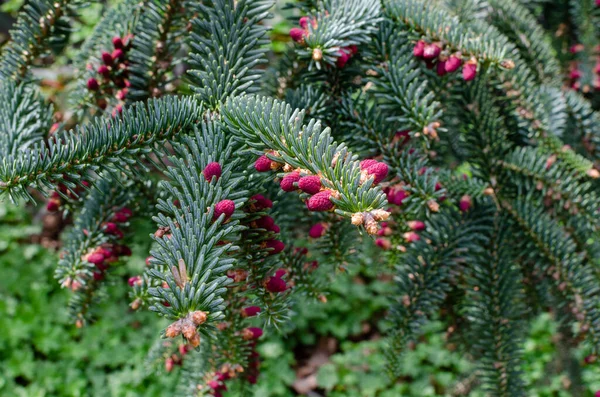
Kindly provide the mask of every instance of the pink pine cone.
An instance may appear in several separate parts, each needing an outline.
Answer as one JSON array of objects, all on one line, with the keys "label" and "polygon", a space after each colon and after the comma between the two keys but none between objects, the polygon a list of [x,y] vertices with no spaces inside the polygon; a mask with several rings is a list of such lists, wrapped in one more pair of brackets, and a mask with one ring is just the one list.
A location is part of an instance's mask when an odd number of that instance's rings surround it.
[{"label": "pink pine cone", "polygon": [[304,192],[310,194],[314,194],[318,193],[321,189],[321,184],[320,177],[316,176],[306,176],[299,179],[298,183],[298,187]]},{"label": "pink pine cone", "polygon": [[299,171],[298,173],[296,170],[285,175],[282,179],[280,183],[280,186],[283,191],[287,192],[291,192],[296,190],[298,188],[293,184],[298,182],[300,179]]},{"label": "pink pine cone", "polygon": [[234,212],[235,210],[235,203],[231,200],[226,199],[219,202],[215,205],[215,208],[213,218],[216,220],[221,214],[225,214],[224,221],[225,221],[229,219]]},{"label": "pink pine cone", "polygon": [[269,292],[276,293],[284,292],[287,288],[287,284],[286,283],[282,278],[274,276],[273,276],[268,279],[268,280],[265,286],[265,287]]},{"label": "pink pine cone", "polygon": [[420,40],[415,44],[415,46],[413,49],[413,54],[414,56],[419,58],[423,57],[425,45],[426,44],[424,41]]},{"label": "pink pine cone", "polygon": [[369,168],[369,167],[378,163],[378,161],[373,159],[365,159],[367,160],[362,160],[360,163],[360,168],[361,170],[365,170]]},{"label": "pink pine cone", "polygon": [[377,163],[370,166],[366,169],[367,173],[374,176],[374,184],[377,184],[381,182],[387,175],[389,170],[387,164],[381,162],[377,162]]},{"label": "pink pine cone", "polygon": [[416,231],[420,231],[424,230],[426,226],[424,222],[420,221],[408,221],[407,224],[411,230]]},{"label": "pink pine cone", "polygon": [[293,41],[300,43],[304,40],[304,36],[306,32],[306,31],[300,28],[291,28],[289,34]]},{"label": "pink pine cone", "polygon": [[459,208],[461,212],[467,212],[472,206],[472,201],[470,196],[466,195],[462,196],[459,202]]},{"label": "pink pine cone", "polygon": [[283,251],[285,247],[284,243],[278,240],[269,240],[265,243],[267,248],[272,248],[272,249],[269,254],[269,255],[273,255],[279,253]]},{"label": "pink pine cone", "polygon": [[436,58],[440,55],[441,51],[441,48],[435,44],[428,44],[430,45],[425,45],[423,52],[423,58],[427,60],[431,60]]},{"label": "pink pine cone", "polygon": [[87,261],[95,265],[99,265],[103,263],[105,259],[105,257],[102,253],[96,252],[91,254],[87,257]]},{"label": "pink pine cone", "polygon": [[203,174],[206,180],[210,182],[211,181],[213,176],[215,176],[217,180],[219,179],[222,173],[221,165],[217,162],[212,162],[208,164],[207,165],[203,170]]},{"label": "pink pine cone", "polygon": [[320,222],[312,226],[309,231],[309,236],[312,238],[319,238],[323,236],[326,232],[326,227],[324,223]]},{"label": "pink pine cone", "polygon": [[477,71],[477,64],[471,63],[467,63],[463,66],[462,73],[463,79],[466,81],[470,81],[475,79]]},{"label": "pink pine cone", "polygon": [[454,55],[451,55],[445,64],[445,68],[446,72],[451,73],[455,72],[461,66],[462,62],[462,60],[458,57]]},{"label": "pink pine cone", "polygon": [[271,208],[273,207],[273,205],[272,201],[266,198],[262,195],[258,194],[251,197],[251,200],[255,201],[254,206],[255,204],[256,209],[259,210]]},{"label": "pink pine cone", "polygon": [[262,155],[256,160],[254,165],[255,169],[259,172],[266,172],[271,171],[271,161],[266,155]]},{"label": "pink pine cone", "polygon": [[311,197],[307,202],[307,208],[311,211],[326,211],[330,210],[334,208],[334,203],[330,199],[331,194],[332,194],[330,190],[326,190],[318,193]]},{"label": "pink pine cone", "polygon": [[302,29],[308,29],[309,17],[305,16],[304,16],[299,19],[299,24]]},{"label": "pink pine cone", "polygon": [[243,309],[243,315],[246,317],[252,317],[257,315],[261,311],[260,307],[256,306],[250,306]]}]

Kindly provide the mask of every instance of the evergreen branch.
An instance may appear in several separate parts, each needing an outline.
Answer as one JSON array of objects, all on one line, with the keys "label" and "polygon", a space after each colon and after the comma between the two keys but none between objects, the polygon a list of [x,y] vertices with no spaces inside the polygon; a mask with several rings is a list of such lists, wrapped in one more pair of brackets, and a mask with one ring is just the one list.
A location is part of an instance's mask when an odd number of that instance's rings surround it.
[{"label": "evergreen branch", "polygon": [[506,179],[516,186],[519,194],[538,191],[543,198],[549,196],[556,201],[559,206],[569,210],[583,217],[592,225],[598,225],[597,212],[600,207],[600,200],[592,189],[591,182],[583,182],[571,171],[564,169],[560,162],[553,164],[551,158],[544,155],[534,148],[528,147],[522,147],[515,150],[499,161],[500,165],[511,174]]},{"label": "evergreen branch", "polygon": [[16,156],[21,152],[41,141],[51,127],[52,119],[52,107],[45,104],[43,99],[37,89],[26,84],[17,84],[8,80],[0,83],[0,101],[3,105],[0,109],[0,157]]},{"label": "evergreen branch", "polygon": [[[131,34],[137,25],[140,14],[146,1],[134,0],[123,0],[106,10],[104,14],[84,43],[74,59],[75,73],[75,82],[69,96],[69,102],[75,109],[79,118],[83,118],[90,107],[97,108],[101,111],[105,109],[99,108],[95,95],[87,88],[87,83],[90,78],[103,79],[105,77],[98,76],[97,69],[100,65],[104,65],[101,55],[103,51],[111,52],[113,47],[112,40],[115,36],[126,37]],[[114,97],[105,99],[114,101]],[[108,106],[105,108],[113,108]]]},{"label": "evergreen branch", "polygon": [[433,41],[441,41],[446,43],[456,51],[460,51],[464,55],[473,56],[491,65],[500,66],[505,59],[507,52],[504,43],[498,42],[492,34],[472,31],[468,23],[462,22],[456,17],[451,16],[447,11],[432,3],[424,0],[384,0],[384,14],[394,22],[405,25],[408,29]]},{"label": "evergreen branch", "polygon": [[407,130],[415,134],[434,134],[439,125],[438,121],[442,115],[439,102],[434,100],[435,94],[429,89],[428,84],[417,65],[406,36],[398,27],[387,22],[380,23],[380,28],[375,45],[378,51],[377,57],[382,61],[381,66],[374,68],[376,76],[369,79],[374,85],[373,95],[377,100],[377,106],[388,116],[386,120],[397,122],[399,130]]},{"label": "evergreen branch", "polygon": [[227,97],[241,94],[245,92],[252,93],[258,90],[256,82],[260,80],[262,70],[256,69],[257,65],[266,62],[267,29],[262,23],[269,15],[269,10],[273,4],[273,0],[212,0],[210,5],[196,4],[199,17],[192,21],[190,64],[191,68],[188,72],[192,88],[203,102],[213,109],[217,108]]},{"label": "evergreen branch", "polygon": [[127,218],[132,215],[128,207],[132,206],[136,198],[137,189],[130,183],[121,184],[112,178],[105,176],[88,193],[84,200],[81,210],[76,218],[75,224],[65,239],[65,248],[61,255],[55,275],[63,287],[70,288],[73,292],[69,304],[69,309],[79,328],[90,318],[90,310],[92,305],[97,299],[97,291],[110,268],[114,267],[119,257],[130,253],[128,248],[120,244],[123,232],[119,229],[128,226]]},{"label": "evergreen branch", "polygon": [[478,219],[474,216],[463,218],[456,210],[446,210],[431,218],[419,240],[411,243],[397,268],[396,280],[398,287],[396,301],[392,304],[389,317],[393,324],[390,340],[390,349],[386,354],[390,363],[389,368],[391,377],[395,378],[399,375],[398,368],[399,357],[402,353],[406,344],[417,337],[420,329],[437,310],[444,300],[451,286],[451,279],[459,262],[467,262],[471,251],[482,243],[481,239],[490,227],[485,224],[486,218]]},{"label": "evergreen branch", "polygon": [[491,22],[505,35],[506,35],[517,48],[522,58],[534,73],[539,81],[552,81],[559,77],[561,70],[554,51],[544,31],[535,18],[526,7],[520,4],[515,0],[488,0],[488,16]]},{"label": "evergreen branch", "polygon": [[586,100],[580,94],[570,91],[565,94],[566,105],[568,110],[569,118],[574,125],[584,143],[584,147],[591,157],[596,161],[600,160],[600,114],[593,109],[590,102]]},{"label": "evergreen branch", "polygon": [[[155,299],[150,309],[174,321],[186,320],[196,312],[205,312],[207,325],[223,318],[225,288],[231,281],[225,274],[235,262],[235,258],[229,255],[238,248],[231,243],[242,228],[238,222],[244,216],[238,212],[221,215],[215,212],[217,204],[226,199],[240,209],[248,194],[239,188],[244,178],[234,174],[233,169],[239,161],[232,161],[232,145],[227,143],[218,124],[212,121],[201,124],[201,130],[196,130],[195,135],[184,138],[183,142],[175,144],[176,156],[170,156],[171,165],[165,173],[170,182],[163,181],[159,186],[170,200],[160,199],[157,207],[160,212],[154,219],[160,227],[154,237],[158,247],[151,251],[153,267],[149,272],[150,277],[163,285],[151,288],[147,291]],[[208,182],[202,172],[209,162],[218,162],[222,168],[221,176]],[[185,335],[189,342],[195,344],[194,339],[197,335],[195,328],[201,323],[195,323],[193,337]],[[167,336],[172,336],[167,329]]]},{"label": "evergreen branch", "polygon": [[581,332],[587,335],[592,347],[596,352],[600,347],[600,289],[597,285],[597,280],[591,268],[583,264],[581,255],[576,251],[576,245],[572,238],[568,236],[560,225],[552,219],[540,208],[532,204],[530,199],[520,198],[511,202],[502,201],[502,205],[522,229],[522,234],[528,237],[521,251],[524,256],[534,261],[540,272],[548,276],[555,285],[555,293],[559,294],[566,304],[570,305],[571,310],[582,323]]},{"label": "evergreen branch", "polygon": [[478,357],[478,365],[480,369],[485,390],[492,396],[512,397],[525,395],[524,383],[521,378],[523,330],[521,322],[525,311],[520,270],[511,255],[511,244],[508,240],[509,230],[501,219],[495,218],[493,231],[486,245],[481,247],[472,256],[476,259],[468,267],[465,314],[471,325],[473,347]]},{"label": "evergreen branch", "polygon": [[16,23],[10,32],[11,40],[3,49],[0,61],[0,81],[20,81],[25,78],[33,61],[48,49],[53,35],[63,33],[59,26],[68,15],[71,9],[84,6],[83,1],[55,0],[37,0],[26,4],[20,13]]},{"label": "evergreen branch", "polygon": [[150,101],[147,105],[138,103],[126,109],[119,118],[100,118],[85,126],[77,128],[73,131],[60,134],[46,145],[41,142],[17,155],[7,156],[1,159],[0,168],[0,195],[9,195],[14,201],[21,196],[33,200],[27,191],[27,187],[34,187],[41,190],[69,180],[79,181],[81,172],[89,170],[127,171],[129,165],[138,163],[155,150],[162,150],[161,144],[187,129],[200,116],[200,109],[195,100],[187,98],[167,97]]},{"label": "evergreen branch", "polygon": [[303,40],[304,47],[300,47],[296,50],[300,58],[310,59],[309,70],[314,66],[318,69],[322,69],[322,62],[334,67],[340,55],[340,50],[352,46],[358,46],[370,42],[370,35],[376,31],[377,24],[381,19],[381,5],[379,0],[326,0],[318,3],[318,9],[307,25]]},{"label": "evergreen branch", "polygon": [[321,176],[324,186],[339,193],[339,197],[332,196],[331,200],[337,207],[336,212],[343,216],[383,209],[386,201],[380,188],[372,186],[372,182],[366,182],[361,185],[361,175],[360,168],[355,156],[346,148],[345,144],[337,144],[333,139],[329,128],[322,129],[318,121],[310,120],[308,124],[303,124],[306,111],[294,110],[283,102],[268,98],[252,96],[229,98],[222,110],[225,122],[237,139],[261,154],[266,150],[275,151],[277,158],[294,168],[308,170],[311,174]]},{"label": "evergreen branch", "polygon": [[390,167],[391,174],[397,176],[403,184],[402,189],[409,195],[402,202],[402,207],[405,212],[414,213],[422,213],[424,209],[428,213],[439,211],[439,203],[444,197],[446,190],[442,189],[438,186],[439,177],[429,163],[426,157],[422,156],[419,152],[404,151],[400,152],[386,152],[384,158]]},{"label": "evergreen branch", "polygon": [[129,69],[131,86],[127,96],[130,101],[144,100],[149,97],[160,97],[164,92],[165,86],[168,82],[166,73],[173,67],[173,59],[177,51],[181,48],[182,38],[187,18],[184,18],[184,6],[185,0],[169,0],[168,2],[156,0],[146,2],[139,21],[134,30],[133,48],[129,56],[130,64]]}]

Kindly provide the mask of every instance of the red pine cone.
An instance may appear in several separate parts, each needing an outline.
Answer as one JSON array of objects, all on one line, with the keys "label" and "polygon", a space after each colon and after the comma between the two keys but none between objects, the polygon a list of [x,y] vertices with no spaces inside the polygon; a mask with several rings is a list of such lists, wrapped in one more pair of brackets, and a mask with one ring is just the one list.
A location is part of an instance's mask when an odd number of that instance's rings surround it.
[{"label": "red pine cone", "polygon": [[255,201],[254,206],[257,212],[258,211],[265,209],[271,208],[274,206],[273,205],[272,201],[266,198],[262,195],[258,194],[253,196],[250,199]]},{"label": "red pine cone", "polygon": [[279,277],[273,276],[268,278],[268,280],[265,286],[266,290],[273,293],[277,293],[284,292],[287,288],[287,286],[286,281]]},{"label": "red pine cone", "polygon": [[255,340],[259,338],[263,335],[263,330],[260,328],[254,327],[251,327],[247,328],[242,331],[242,335],[243,339],[248,340]]},{"label": "red pine cone", "polygon": [[116,49],[122,49],[124,48],[124,44],[121,38],[117,36],[114,36],[112,40],[113,47]]},{"label": "red pine cone", "polygon": [[266,172],[271,171],[271,161],[266,155],[262,155],[256,160],[254,165],[255,169],[259,172]]},{"label": "red pine cone", "polygon": [[280,186],[283,191],[287,192],[291,192],[296,190],[298,188],[293,184],[300,180],[300,176],[298,171],[294,171],[285,175],[282,179],[280,183]]},{"label": "red pine cone", "polygon": [[470,81],[474,79],[475,79],[477,71],[477,65],[478,64],[469,62],[469,63],[464,64],[462,71],[462,75],[464,80],[466,81]]},{"label": "red pine cone", "polygon": [[384,238],[379,238],[375,240],[376,245],[385,250],[387,250],[391,248],[391,243],[388,239]]},{"label": "red pine cone", "polygon": [[221,165],[217,162],[211,162],[204,168],[203,173],[204,176],[207,181],[212,181],[213,176],[215,176],[217,181],[219,179],[222,173]]},{"label": "red pine cone", "polygon": [[466,195],[465,195],[463,196],[462,196],[459,202],[459,208],[461,212],[465,212],[469,211],[472,206],[472,201],[470,196]]},{"label": "red pine cone", "polygon": [[425,45],[423,52],[423,58],[427,60],[431,60],[436,58],[440,55],[441,51],[441,49],[438,45],[434,44],[428,44],[430,45]]},{"label": "red pine cone", "polygon": [[123,50],[119,49],[115,49],[112,53],[111,55],[114,60],[123,60],[124,58],[124,54]]},{"label": "red pine cone", "polygon": [[312,238],[319,238],[326,234],[327,228],[325,223],[321,222],[314,225],[313,225],[309,231],[309,236]]},{"label": "red pine cone", "polygon": [[461,66],[462,62],[462,61],[459,56],[451,55],[445,64],[445,68],[446,72],[451,73],[455,72]]},{"label": "red pine cone", "polygon": [[132,287],[136,285],[141,285],[142,281],[140,276],[133,276],[128,279],[128,283],[130,287]]},{"label": "red pine cone", "polygon": [[272,217],[268,216],[265,215],[255,221],[256,225],[258,228],[262,228],[267,230],[271,230],[275,223],[274,219]]},{"label": "red pine cone", "polygon": [[338,57],[336,61],[336,63],[337,67],[341,69],[345,67],[351,57],[349,50],[345,49],[341,49],[337,51],[337,55]]},{"label": "red pine cone", "polygon": [[113,64],[113,58],[111,54],[107,52],[103,52],[101,56],[102,60],[104,63],[104,64],[109,66]]},{"label": "red pine cone", "polygon": [[408,221],[407,224],[411,230],[416,231],[421,231],[425,229],[426,225],[421,221]]},{"label": "red pine cone", "polygon": [[47,203],[46,208],[48,211],[53,212],[58,211],[60,207],[61,201],[60,203],[60,199],[55,198],[51,198]]},{"label": "red pine cone", "polygon": [[298,187],[304,192],[310,194],[314,194],[318,193],[321,189],[321,182],[320,177],[316,176],[306,176],[299,179],[298,183]]},{"label": "red pine cone", "polygon": [[419,58],[423,57],[424,53],[424,49],[426,44],[424,41],[420,40],[415,44],[415,46],[413,49],[413,54],[414,56]]},{"label": "red pine cone", "polygon": [[447,74],[446,67],[446,61],[438,61],[436,67],[436,71],[437,75],[441,77]]},{"label": "red pine cone", "polygon": [[242,314],[245,317],[252,317],[257,315],[261,311],[260,307],[256,306],[251,306],[243,309]]},{"label": "red pine cone", "polygon": [[105,258],[105,257],[102,253],[98,252],[95,252],[87,256],[87,261],[97,266],[102,264],[104,262]]},{"label": "red pine cone", "polygon": [[330,199],[332,192],[328,190],[320,192],[309,198],[307,202],[307,208],[311,211],[326,211],[330,210],[334,208],[334,203]]},{"label": "red pine cone", "polygon": [[215,220],[219,218],[221,214],[224,214],[225,216],[223,220],[224,221],[228,220],[235,211],[235,203],[231,200],[226,199],[217,203],[215,206],[213,218]]},{"label": "red pine cone", "polygon": [[304,37],[306,33],[307,32],[303,29],[299,28],[292,28],[289,33],[292,40],[298,43],[302,43],[304,41]]},{"label": "red pine cone", "polygon": [[277,254],[283,251],[285,247],[284,243],[278,240],[269,240],[267,241],[266,242],[266,248],[272,248],[272,249],[269,253],[269,255],[272,255]]},{"label": "red pine cone", "polygon": [[90,78],[87,82],[87,86],[88,90],[92,91],[96,91],[99,89],[99,85],[98,81],[94,78]]}]

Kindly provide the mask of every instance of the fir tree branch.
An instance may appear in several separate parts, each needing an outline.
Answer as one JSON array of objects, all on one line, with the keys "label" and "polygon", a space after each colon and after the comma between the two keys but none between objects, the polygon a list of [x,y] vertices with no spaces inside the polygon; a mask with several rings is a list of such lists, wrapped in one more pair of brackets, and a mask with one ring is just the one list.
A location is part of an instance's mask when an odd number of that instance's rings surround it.
[{"label": "fir tree branch", "polygon": [[36,1],[28,2],[20,13],[18,19],[10,33],[11,41],[2,50],[2,55],[0,59],[0,79],[4,81],[20,81],[25,78],[33,61],[47,50],[53,35],[63,32],[58,28],[59,23],[74,9],[85,6],[82,1],[62,0],[38,0]]},{"label": "fir tree branch", "polygon": [[55,274],[62,286],[70,289],[74,292],[69,302],[69,310],[78,327],[83,326],[91,317],[90,308],[97,299],[97,293],[108,270],[114,266],[120,256],[127,255],[128,249],[120,244],[122,239],[122,229],[128,225],[127,219],[131,216],[130,212],[122,212],[122,217],[115,219],[117,213],[128,207],[133,206],[137,196],[138,190],[130,183],[121,184],[115,179],[105,176],[88,193],[84,200],[81,210],[76,218],[75,225],[69,232],[65,239],[65,248],[61,255]]},{"label": "fir tree branch", "polygon": [[494,227],[487,244],[481,247],[471,256],[476,260],[469,265],[467,272],[467,284],[465,302],[466,316],[472,326],[470,339],[478,358],[478,365],[480,369],[485,390],[492,396],[512,397],[525,395],[524,383],[521,377],[523,329],[521,323],[525,311],[520,270],[511,255],[511,244],[508,239],[509,227],[496,215],[494,219]]},{"label": "fir tree branch", "polygon": [[310,59],[309,70],[315,67],[320,70],[323,66],[322,62],[334,67],[340,54],[340,49],[363,44],[370,41],[370,35],[376,31],[377,25],[381,18],[381,5],[379,0],[327,0],[317,3],[318,10],[310,18],[304,38],[304,46],[296,49],[300,58]]},{"label": "fir tree branch", "polygon": [[60,134],[46,145],[39,143],[16,156],[7,156],[1,159],[0,168],[0,195],[9,195],[14,201],[21,196],[33,200],[27,191],[27,187],[34,187],[41,190],[68,180],[79,180],[82,172],[88,170],[126,171],[131,164],[139,163],[153,151],[162,149],[160,145],[188,128],[200,116],[200,108],[194,99],[186,98],[167,97],[150,101],[147,105],[138,103],[124,110],[121,117],[96,119],[88,125]]},{"label": "fir tree branch", "polygon": [[488,229],[485,217],[480,218],[472,216],[464,220],[455,209],[442,212],[431,218],[419,240],[412,242],[397,268],[396,280],[397,284],[396,301],[392,304],[389,317],[393,324],[390,339],[390,350],[386,353],[389,363],[390,376],[395,379],[399,374],[399,358],[408,342],[414,340],[423,325],[438,309],[450,288],[451,278],[459,262],[469,263],[470,252],[480,244]]},{"label": "fir tree branch", "polygon": [[432,129],[431,135],[436,133],[442,113],[439,102],[434,100],[435,94],[429,89],[428,84],[417,65],[405,33],[401,30],[399,25],[393,25],[387,21],[380,24],[380,28],[375,45],[378,52],[377,57],[380,61],[380,66],[374,68],[376,76],[369,79],[374,84],[373,95],[377,100],[377,105],[387,116],[388,121],[398,122],[398,130],[409,130],[412,135],[419,134],[428,135]]},{"label": "fir tree branch", "polygon": [[45,104],[43,99],[37,89],[29,85],[22,83],[18,85],[11,81],[0,82],[0,101],[3,105],[0,109],[0,157],[17,156],[21,152],[41,141],[50,130],[52,121],[52,107]]},{"label": "fir tree branch", "polygon": [[129,59],[131,63],[129,68],[131,85],[127,99],[131,101],[144,100],[149,97],[160,97],[164,92],[165,86],[168,82],[166,73],[174,67],[173,58],[181,47],[183,34],[188,17],[185,10],[185,0],[172,0],[166,1],[152,0],[147,2],[133,32],[133,47]]},{"label": "fir tree branch", "polygon": [[[154,218],[162,232],[153,235],[158,247],[151,251],[153,267],[149,272],[150,277],[165,284],[148,289],[149,294],[156,299],[150,309],[172,320],[186,319],[193,313],[199,311],[206,313],[208,325],[223,318],[225,286],[232,281],[224,274],[235,262],[235,258],[229,254],[239,248],[231,243],[242,228],[238,223],[243,216],[239,211],[228,216],[222,215],[215,220],[215,205],[223,200],[232,200],[236,208],[240,208],[248,195],[239,187],[245,178],[233,174],[233,169],[237,162],[232,159],[232,145],[226,142],[218,124],[207,121],[194,135],[175,145],[176,155],[169,158],[172,164],[165,173],[170,182],[164,181],[159,185],[170,201],[160,199],[158,205],[159,214]],[[221,176],[210,181],[206,180],[202,172],[209,162],[218,162],[222,168]]]},{"label": "fir tree branch", "polygon": [[273,0],[213,0],[207,5],[199,3],[195,6],[199,16],[192,21],[190,64],[191,68],[188,72],[192,87],[202,101],[214,110],[228,97],[245,93],[252,93],[258,90],[256,83],[263,72],[255,66],[265,62],[266,46],[269,42],[266,36],[268,30],[262,23],[269,15],[268,10],[273,6]]},{"label": "fir tree branch", "polygon": [[384,0],[384,14],[394,22],[405,25],[407,29],[427,38],[432,41],[443,41],[452,47],[455,51],[459,51],[466,55],[473,56],[491,65],[500,66],[508,54],[503,43],[497,41],[493,35],[473,31],[467,23],[459,21],[457,17],[451,16],[448,12],[434,4],[423,0]]},{"label": "fir tree branch", "polygon": [[293,111],[291,107],[283,102],[267,98],[252,96],[229,98],[222,110],[225,122],[238,140],[260,153],[266,150],[275,151],[282,161],[294,168],[306,169],[315,175],[320,175],[325,187],[333,189],[339,193],[339,198],[331,197],[337,207],[336,212],[345,216],[384,208],[386,201],[381,189],[368,182],[360,185],[360,168],[355,156],[350,153],[344,144],[334,142],[329,128],[321,129],[320,123],[313,120],[304,125],[305,112],[298,110]]},{"label": "fir tree branch", "polygon": [[521,252],[527,257],[535,261],[536,267],[554,283],[555,291],[570,308],[582,324],[581,332],[586,334],[594,351],[598,351],[600,347],[600,290],[597,285],[597,280],[589,266],[583,265],[581,256],[576,250],[576,244],[565,232],[562,227],[539,208],[532,204],[530,199],[520,198],[511,202],[501,201],[502,205],[522,229],[522,234],[528,238],[529,243],[525,242]]}]

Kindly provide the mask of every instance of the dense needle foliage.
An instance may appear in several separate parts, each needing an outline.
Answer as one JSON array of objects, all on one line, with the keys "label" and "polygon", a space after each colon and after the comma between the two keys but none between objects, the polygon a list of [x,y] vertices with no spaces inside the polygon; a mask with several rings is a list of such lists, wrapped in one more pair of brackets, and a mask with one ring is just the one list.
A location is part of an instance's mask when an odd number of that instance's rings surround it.
[{"label": "dense needle foliage", "polygon": [[[600,347],[600,184],[600,153],[600,3],[596,0],[558,1],[478,0],[289,0],[282,12],[293,24],[285,50],[272,52],[270,27],[276,11],[275,0],[123,0],[106,10],[86,42],[67,50],[72,25],[80,10],[95,2],[34,0],[25,4],[0,57],[0,197],[27,206],[45,196],[45,213],[59,214],[67,231],[63,234],[55,276],[59,284],[72,292],[68,310],[77,328],[96,320],[95,308],[106,286],[131,254],[131,239],[140,221],[153,224],[144,273],[129,277],[131,309],[152,311],[169,321],[149,355],[149,362],[161,361],[168,372],[183,365],[177,395],[222,395],[230,387],[250,396],[260,373],[259,338],[284,328],[300,304],[326,302],[333,278],[368,258],[376,273],[394,275],[386,312],[386,371],[391,383],[401,382],[405,368],[402,359],[432,321],[445,324],[457,347],[474,359],[477,382],[492,396],[529,395],[523,377],[523,342],[529,322],[547,310],[559,319],[567,350],[581,344],[595,353]],[[69,50],[74,77],[67,87],[68,105],[59,112],[41,92],[39,69]]]}]

